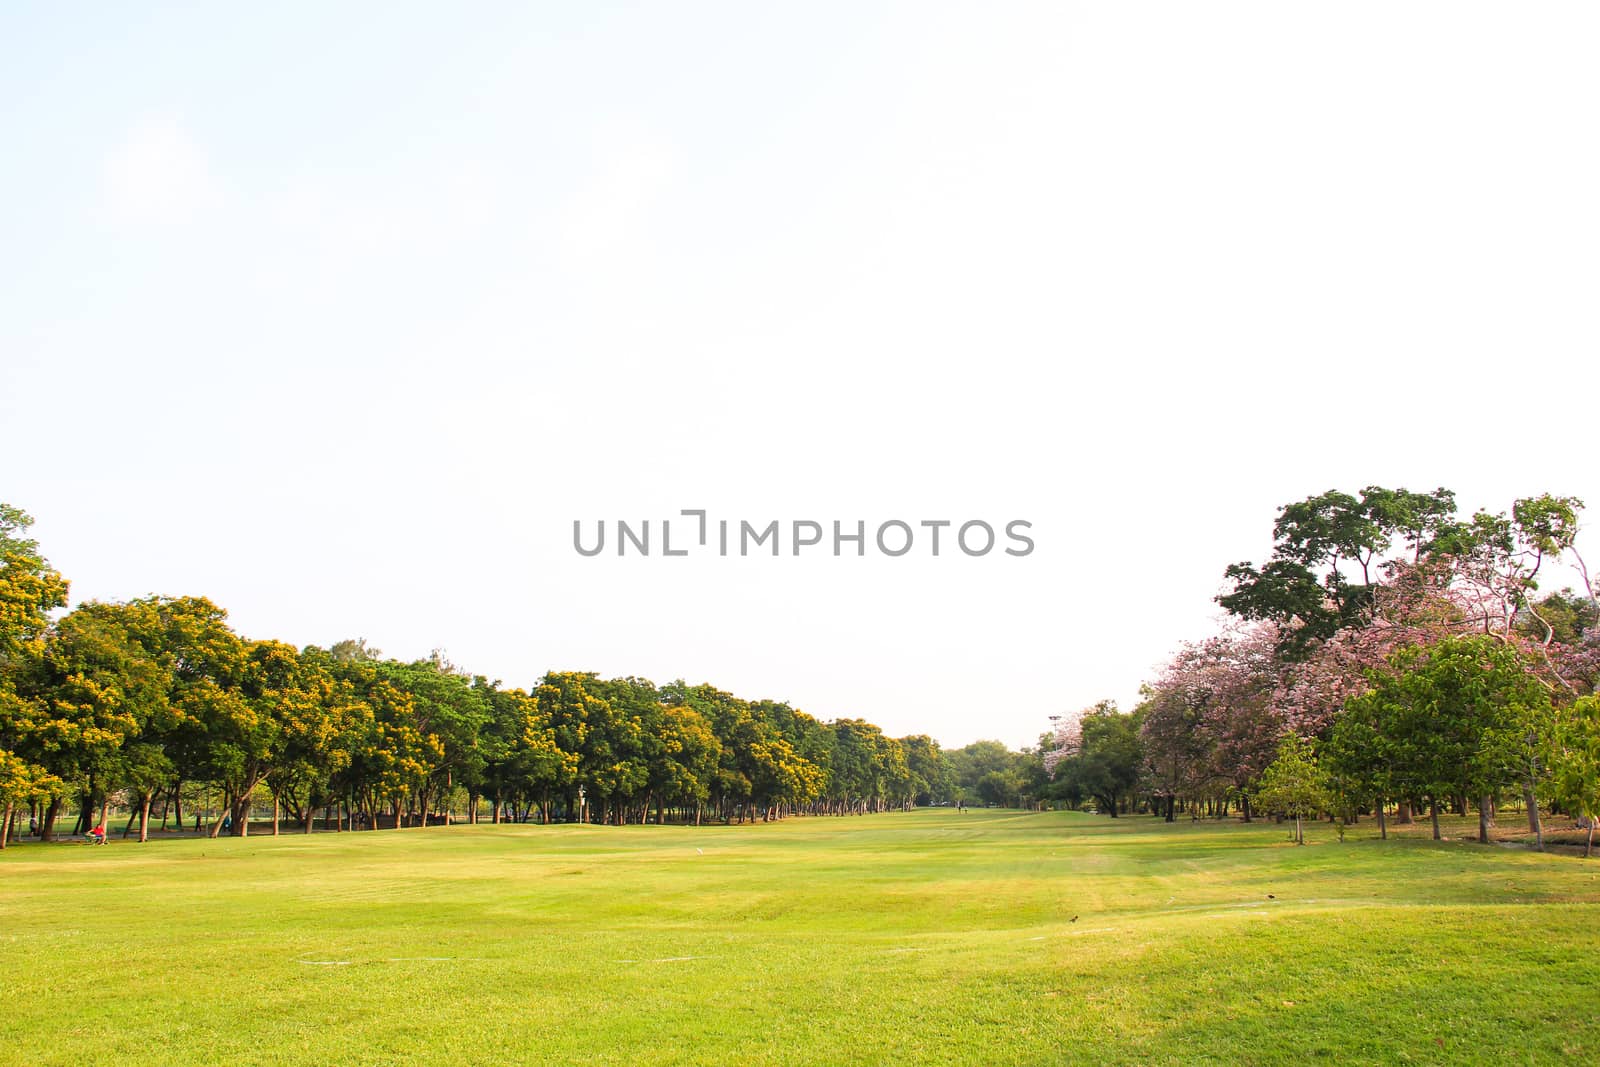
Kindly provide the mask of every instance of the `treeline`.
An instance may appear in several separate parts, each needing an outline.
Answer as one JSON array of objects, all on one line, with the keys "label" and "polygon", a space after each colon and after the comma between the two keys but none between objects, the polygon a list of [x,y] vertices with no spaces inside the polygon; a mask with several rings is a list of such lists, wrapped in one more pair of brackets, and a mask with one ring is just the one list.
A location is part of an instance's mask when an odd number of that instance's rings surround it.
[{"label": "treeline", "polygon": [[[1065,718],[1044,747],[1057,794],[1113,814],[1133,810],[1223,816],[1234,810],[1247,822],[1256,808],[1294,817],[1323,813],[1348,820],[1367,813],[1411,822],[1415,812],[1430,812],[1436,838],[1441,808],[1463,814],[1475,805],[1485,842],[1497,807],[1508,797],[1518,798],[1542,847],[1541,803],[1580,817],[1592,832],[1600,799],[1600,610],[1587,566],[1576,547],[1582,501],[1549,495],[1519,499],[1508,514],[1458,515],[1453,492],[1418,493],[1369,486],[1359,494],[1328,492],[1282,508],[1274,527],[1274,551],[1265,564],[1239,563],[1226,569],[1227,590],[1216,598],[1233,620],[1221,634],[1181,647],[1127,714],[1106,703]],[[1563,560],[1575,568],[1584,588],[1540,593],[1540,579]]]},{"label": "treeline", "polygon": [[1022,803],[1021,756],[992,741],[947,754],[928,736],[890,737],[860,718],[821,722],[781,701],[743,699],[709,686],[551,671],[529,690],[510,688],[458,668],[439,655],[415,663],[387,659],[358,639],[323,648],[244,638],[232,631],[222,608],[201,597],[153,597],[122,603],[87,602],[53,620],[69,589],[26,535],[32,520],[15,508],[0,504],[0,845],[24,817],[49,841],[70,810],[78,833],[104,822],[110,803],[125,803],[144,841],[154,818],[210,833],[246,834],[254,808],[271,803],[274,831],[281,819],[309,832],[319,817],[327,828],[412,827],[454,818],[624,823],[770,820],[792,814],[860,814],[975,797],[994,803]]}]

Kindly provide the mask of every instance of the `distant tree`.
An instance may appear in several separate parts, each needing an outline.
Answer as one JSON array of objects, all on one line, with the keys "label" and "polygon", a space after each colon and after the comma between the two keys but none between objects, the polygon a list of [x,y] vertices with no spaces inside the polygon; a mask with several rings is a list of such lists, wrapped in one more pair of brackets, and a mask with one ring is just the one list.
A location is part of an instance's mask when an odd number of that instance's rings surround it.
[{"label": "distant tree", "polygon": [[1136,709],[1141,721],[1140,738],[1144,761],[1140,785],[1155,801],[1156,812],[1168,822],[1175,822],[1177,801],[1180,797],[1201,795],[1211,784],[1212,743],[1201,727],[1204,709],[1183,687],[1158,682],[1143,689],[1144,698]]},{"label": "distant tree", "polygon": [[[663,713],[661,754],[651,771],[651,787],[660,804],[680,805],[692,813],[693,823],[700,824],[703,806],[708,802],[723,753],[723,748],[709,721],[694,708],[682,706],[667,706]],[[657,822],[663,822],[662,808],[658,805]]]},{"label": "distant tree", "polygon": [[906,760],[911,798],[914,804],[926,805],[945,800],[950,796],[952,784],[951,768],[938,742],[926,735],[914,735],[899,739]]},{"label": "distant tree", "polygon": [[472,785],[473,799],[470,808],[475,818],[477,794],[485,791],[492,801],[492,821],[499,823],[506,806],[521,800],[525,812],[537,801],[544,824],[550,822],[552,792],[570,782],[576,771],[577,757],[560,749],[550,721],[534,697],[520,689],[490,689],[490,718],[479,731],[478,744],[482,760],[482,772]]},{"label": "distant tree", "polygon": [[[436,801],[448,794],[457,783],[481,779],[484,758],[477,746],[478,733],[491,718],[489,687],[485,679],[471,677],[436,652],[431,658],[407,664],[384,662],[378,664],[378,676],[411,699],[408,729],[422,742],[415,748],[417,771],[408,778],[404,806],[414,806],[418,827],[424,827]],[[397,822],[405,816],[397,805],[395,811]],[[423,754],[437,752],[437,758],[429,759]]]},{"label": "distant tree", "polygon": [[1070,799],[1093,798],[1101,814],[1117,817],[1121,806],[1137,789],[1144,760],[1139,714],[1119,712],[1114,701],[1104,700],[1089,708],[1063,718],[1052,737],[1052,744],[1044,759],[1060,790]]},{"label": "distant tree", "polygon": [[1014,768],[986,772],[974,785],[974,792],[985,804],[998,807],[1017,807],[1021,805],[1021,798],[1026,784],[1020,773]]},{"label": "distant tree", "polygon": [[1328,809],[1332,800],[1327,776],[1317,763],[1312,743],[1292,735],[1286,735],[1281,741],[1275,758],[1261,775],[1256,794],[1258,806],[1265,810],[1277,812],[1295,818],[1295,841],[1299,846],[1304,844],[1302,819]]},{"label": "distant tree", "polygon": [[[999,740],[979,740],[947,753],[951,769],[957,799],[982,798],[977,784],[988,774],[1004,774],[1015,769],[1017,754]],[[1021,778],[1019,774],[1016,778],[1019,794]],[[990,794],[996,790],[991,785]]]}]

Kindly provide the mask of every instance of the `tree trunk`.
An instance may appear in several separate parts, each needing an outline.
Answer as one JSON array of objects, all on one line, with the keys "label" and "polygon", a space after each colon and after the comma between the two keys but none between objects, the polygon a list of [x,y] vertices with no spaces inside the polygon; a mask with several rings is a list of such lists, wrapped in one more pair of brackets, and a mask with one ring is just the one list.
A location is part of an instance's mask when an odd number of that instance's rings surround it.
[{"label": "tree trunk", "polygon": [[52,797],[46,811],[40,833],[40,841],[45,842],[53,842],[54,825],[60,813],[63,803],[62,797]]},{"label": "tree trunk", "polygon": [[148,839],[149,810],[153,799],[153,794],[145,794],[142,799],[141,805],[139,843],[146,843]]},{"label": "tree trunk", "polygon": [[1479,799],[1479,842],[1486,844],[1490,843],[1489,830],[1492,824],[1491,813],[1491,798],[1482,795]]},{"label": "tree trunk", "polygon": [[275,837],[279,836],[280,830],[280,801],[277,795],[274,793],[273,806],[272,827],[271,836]]},{"label": "tree trunk", "polygon": [[0,817],[0,850],[5,850],[9,834],[12,815],[14,807],[13,803],[8,802],[5,807],[3,817]]},{"label": "tree trunk", "polygon": [[1589,820],[1584,858],[1590,858],[1592,851],[1592,846],[1594,837],[1596,818],[1591,816]]},{"label": "tree trunk", "polygon": [[1530,833],[1535,833],[1537,850],[1543,851],[1542,819],[1536,796],[1530,784],[1524,786],[1523,794]]},{"label": "tree trunk", "polygon": [[1243,822],[1248,823],[1252,822],[1252,812],[1250,804],[1250,799],[1248,794],[1241,794],[1240,799],[1240,808]]},{"label": "tree trunk", "polygon": [[1297,812],[1295,818],[1295,822],[1296,828],[1295,832],[1297,845],[1304,845],[1301,815]]},{"label": "tree trunk", "polygon": [[1432,838],[1435,842],[1441,840],[1439,821],[1439,802],[1435,797],[1430,805],[1432,825]]},{"label": "tree trunk", "polygon": [[1397,804],[1396,823],[1400,825],[1409,825],[1414,822],[1411,801],[1402,799]]},{"label": "tree trunk", "polygon": [[1380,832],[1380,840],[1387,840],[1387,825],[1384,801],[1381,797],[1375,806],[1376,816],[1378,821]]}]

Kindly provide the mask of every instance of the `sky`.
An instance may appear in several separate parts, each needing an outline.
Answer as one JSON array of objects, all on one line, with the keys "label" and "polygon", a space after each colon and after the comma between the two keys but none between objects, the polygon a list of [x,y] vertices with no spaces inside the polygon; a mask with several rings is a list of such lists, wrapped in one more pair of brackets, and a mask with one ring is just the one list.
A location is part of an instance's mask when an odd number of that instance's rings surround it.
[{"label": "sky", "polygon": [[[1029,745],[1062,713],[1111,697],[1126,707],[1180,642],[1213,632],[1227,564],[1266,556],[1279,507],[1327,489],[1451,487],[1467,512],[1549,490],[1600,502],[1593,437],[1598,371],[1600,6],[1459,3],[918,4],[6,5],[0,27],[0,499],[25,509],[77,602],[157,594],[210,596],[244,635],[323,645],[356,635],[403,659],[441,649],[463,668],[524,687],[552,668],[696,682],[961,745],[982,737]],[[674,519],[686,508],[731,521],[906,522],[1029,522],[1027,556],[912,553],[738,555],[578,555],[572,525]]]}]

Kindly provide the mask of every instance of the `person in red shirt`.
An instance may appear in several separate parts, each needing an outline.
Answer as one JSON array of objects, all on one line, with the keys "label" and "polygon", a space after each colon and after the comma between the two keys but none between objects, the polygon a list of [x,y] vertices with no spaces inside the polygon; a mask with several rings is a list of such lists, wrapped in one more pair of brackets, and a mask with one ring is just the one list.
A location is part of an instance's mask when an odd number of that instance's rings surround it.
[{"label": "person in red shirt", "polygon": [[87,832],[92,844],[104,844],[106,840],[106,827],[102,824],[94,827]]}]

